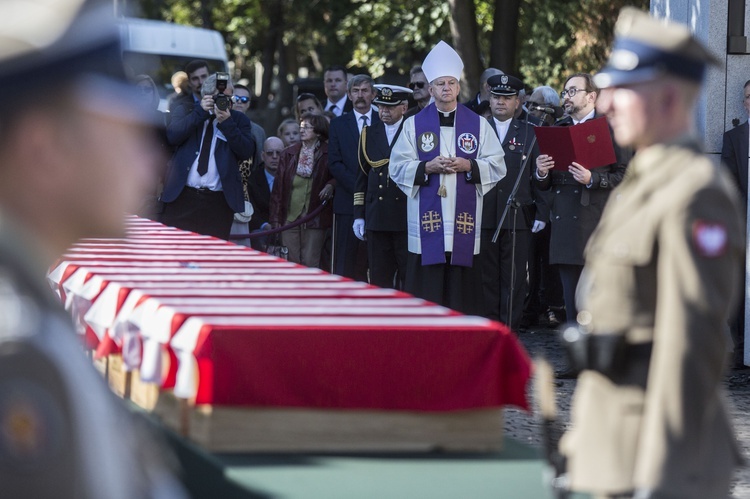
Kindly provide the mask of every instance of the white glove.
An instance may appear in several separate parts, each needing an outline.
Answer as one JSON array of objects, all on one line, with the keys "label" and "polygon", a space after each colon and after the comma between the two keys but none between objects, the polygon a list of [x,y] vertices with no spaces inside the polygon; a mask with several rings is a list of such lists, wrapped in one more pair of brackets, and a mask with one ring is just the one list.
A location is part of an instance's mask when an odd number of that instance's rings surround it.
[{"label": "white glove", "polygon": [[546,226],[546,222],[538,220],[535,220],[532,229],[531,228],[532,233],[537,233],[543,230]]},{"label": "white glove", "polygon": [[354,220],[353,227],[354,235],[359,239],[363,241],[365,240],[365,223],[364,219],[359,218]]}]

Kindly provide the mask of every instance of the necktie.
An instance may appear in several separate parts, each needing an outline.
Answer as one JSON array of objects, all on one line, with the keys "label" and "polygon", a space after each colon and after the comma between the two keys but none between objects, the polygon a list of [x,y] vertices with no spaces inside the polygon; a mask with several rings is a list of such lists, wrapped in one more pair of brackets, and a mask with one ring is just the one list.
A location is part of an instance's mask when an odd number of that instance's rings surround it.
[{"label": "necktie", "polygon": [[337,107],[335,104],[331,104],[327,110],[335,115],[336,115],[335,109],[336,111]]},{"label": "necktie", "polygon": [[368,125],[368,117],[365,115],[364,115],[360,117],[361,122],[362,120],[362,125],[360,128],[360,132],[364,127]]},{"label": "necktie", "polygon": [[213,125],[214,115],[211,115],[209,119],[204,133],[199,156],[197,171],[200,176],[207,174],[210,151],[213,135]]}]

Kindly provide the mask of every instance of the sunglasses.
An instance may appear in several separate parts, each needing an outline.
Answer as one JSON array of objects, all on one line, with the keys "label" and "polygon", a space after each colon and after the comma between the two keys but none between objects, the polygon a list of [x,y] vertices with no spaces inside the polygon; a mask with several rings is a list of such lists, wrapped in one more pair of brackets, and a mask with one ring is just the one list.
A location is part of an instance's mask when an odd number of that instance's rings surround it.
[{"label": "sunglasses", "polygon": [[413,90],[417,88],[421,89],[424,88],[425,84],[425,82],[412,82],[408,84],[408,87],[412,90]]},{"label": "sunglasses", "polygon": [[244,103],[248,103],[250,100],[250,98],[246,96],[233,96],[232,98],[234,102],[239,103],[239,102]]}]

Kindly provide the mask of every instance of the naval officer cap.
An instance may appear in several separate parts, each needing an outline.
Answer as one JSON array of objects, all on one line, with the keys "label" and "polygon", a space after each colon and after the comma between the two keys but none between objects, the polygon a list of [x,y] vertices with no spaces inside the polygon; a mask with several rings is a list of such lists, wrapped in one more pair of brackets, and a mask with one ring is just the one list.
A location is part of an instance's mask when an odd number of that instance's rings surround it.
[{"label": "naval officer cap", "polygon": [[601,88],[651,81],[668,74],[688,81],[700,82],[703,78],[706,68],[710,64],[719,64],[718,60],[696,39],[685,25],[657,19],[645,12],[632,7],[627,7],[622,9],[615,26],[615,38],[612,52],[606,65],[594,78],[595,84]]},{"label": "naval officer cap", "polygon": [[373,103],[377,105],[395,106],[407,100],[412,93],[412,90],[402,86],[385,84],[375,84],[374,87],[376,89],[377,93]]},{"label": "naval officer cap", "polygon": [[441,40],[427,55],[421,67],[426,78],[429,83],[441,77],[452,77],[460,81],[464,65],[458,53],[449,45],[445,42]]},{"label": "naval officer cap", "polygon": [[490,93],[500,96],[509,96],[518,95],[523,88],[523,83],[519,78],[509,75],[503,74],[501,75],[495,75],[488,78],[487,83],[490,89]]},{"label": "naval officer cap", "polygon": [[126,80],[120,45],[120,33],[113,14],[111,2],[100,0],[1,0],[0,5],[0,89],[5,95],[6,102],[34,91],[57,89],[70,83],[81,96],[79,101],[101,113],[116,113],[120,117],[149,122],[144,117],[142,99],[138,98],[135,88]]}]

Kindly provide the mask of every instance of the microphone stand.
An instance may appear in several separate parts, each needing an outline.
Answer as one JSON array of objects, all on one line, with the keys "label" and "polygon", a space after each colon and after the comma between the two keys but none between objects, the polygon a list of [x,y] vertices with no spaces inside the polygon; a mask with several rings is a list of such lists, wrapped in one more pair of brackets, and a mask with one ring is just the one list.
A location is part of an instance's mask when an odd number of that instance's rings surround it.
[{"label": "microphone stand", "polygon": [[[509,196],[497,227],[492,239],[493,244],[497,242],[500,231],[510,209],[513,208],[513,226],[511,230],[511,242],[512,246],[511,257],[511,269],[509,298],[508,315],[508,326],[513,330],[512,320],[513,314],[513,299],[515,288],[515,262],[516,234],[517,230],[516,226],[518,210],[521,205],[516,198],[520,183],[523,178],[534,147],[536,143],[536,136],[535,134],[528,150],[528,154],[524,153],[524,159],[511,192]],[[526,139],[528,136],[528,120],[526,123]]]}]

